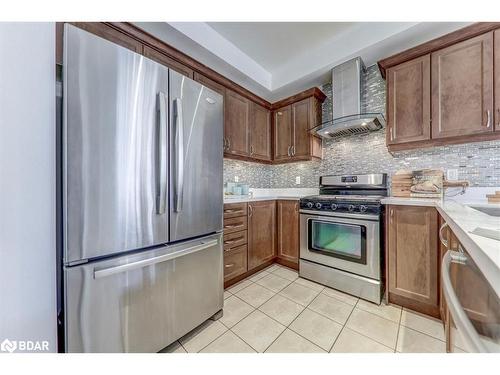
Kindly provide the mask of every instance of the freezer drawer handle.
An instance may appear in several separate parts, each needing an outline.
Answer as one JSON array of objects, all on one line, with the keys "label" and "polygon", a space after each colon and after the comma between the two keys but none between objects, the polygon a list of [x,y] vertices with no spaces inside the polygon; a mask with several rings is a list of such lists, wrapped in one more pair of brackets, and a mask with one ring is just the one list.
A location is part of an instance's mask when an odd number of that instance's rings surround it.
[{"label": "freezer drawer handle", "polygon": [[167,95],[160,91],[157,96],[157,109],[159,113],[157,134],[158,138],[157,143],[156,172],[157,179],[156,212],[160,216],[165,213],[166,199],[167,171],[166,159],[167,149],[167,137],[166,133],[168,125],[167,120]]},{"label": "freezer drawer handle", "polygon": [[444,256],[442,262],[442,276],[443,290],[447,304],[449,310],[456,326],[460,330],[477,352],[487,352],[487,351],[478,334],[462,307],[458,298],[455,293],[450,277],[450,266],[452,262],[462,264],[466,264],[466,257],[463,253],[456,251],[448,250]]},{"label": "freezer drawer handle", "polygon": [[175,177],[176,188],[175,195],[175,201],[174,212],[181,212],[182,210],[183,197],[184,175],[184,142],[183,137],[184,133],[183,128],[182,101],[179,97],[174,100],[175,130],[175,146],[176,154]]},{"label": "freezer drawer handle", "polygon": [[115,274],[125,272],[144,267],[175,259],[180,257],[186,255],[201,251],[214,246],[218,244],[218,240],[214,239],[185,249],[180,250],[176,252],[163,255],[131,263],[120,265],[119,266],[101,269],[98,270],[94,269],[94,279],[97,279],[109,276]]}]

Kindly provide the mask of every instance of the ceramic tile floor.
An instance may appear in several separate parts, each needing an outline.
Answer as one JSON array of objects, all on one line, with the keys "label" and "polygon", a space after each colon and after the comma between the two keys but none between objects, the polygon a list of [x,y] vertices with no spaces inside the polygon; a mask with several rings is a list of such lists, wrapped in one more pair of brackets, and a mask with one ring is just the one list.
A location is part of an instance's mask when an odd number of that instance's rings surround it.
[{"label": "ceramic tile floor", "polygon": [[405,352],[445,352],[444,330],[441,322],[395,305],[376,305],[299,277],[296,271],[275,264],[227,289],[224,293],[224,316],[216,321],[209,320],[179,340],[163,350],[162,353],[210,352],[221,353],[271,352],[275,353],[348,352],[380,353]]}]

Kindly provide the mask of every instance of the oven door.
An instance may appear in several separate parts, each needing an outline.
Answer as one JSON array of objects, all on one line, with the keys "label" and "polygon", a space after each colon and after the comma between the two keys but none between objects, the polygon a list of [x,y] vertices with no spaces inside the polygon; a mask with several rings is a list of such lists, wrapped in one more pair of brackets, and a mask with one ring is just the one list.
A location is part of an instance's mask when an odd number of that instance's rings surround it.
[{"label": "oven door", "polygon": [[324,265],[378,280],[380,279],[380,224],[376,216],[372,220],[357,218],[362,215],[353,215],[349,218],[320,214],[300,213],[300,258]]}]

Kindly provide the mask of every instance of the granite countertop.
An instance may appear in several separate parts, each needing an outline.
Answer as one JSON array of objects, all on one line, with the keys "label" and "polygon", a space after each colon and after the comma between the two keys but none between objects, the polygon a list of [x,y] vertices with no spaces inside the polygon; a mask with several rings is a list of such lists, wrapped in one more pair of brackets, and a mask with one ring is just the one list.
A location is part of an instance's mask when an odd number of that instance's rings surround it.
[{"label": "granite countertop", "polygon": [[249,197],[238,197],[224,196],[224,204],[231,203],[238,203],[258,201],[273,200],[298,200],[303,197],[310,195],[317,195],[320,191],[316,188],[290,188],[288,189],[249,189],[253,196]]},{"label": "granite countertop", "polygon": [[478,227],[496,230],[500,231],[500,217],[488,215],[469,206],[473,205],[477,207],[500,207],[500,204],[489,204],[482,200],[462,201],[451,199],[446,199],[443,201],[439,199],[430,199],[389,197],[382,200],[382,204],[425,206],[434,206],[445,220],[458,239],[488,280],[499,296],[500,294],[500,241],[470,233]]}]

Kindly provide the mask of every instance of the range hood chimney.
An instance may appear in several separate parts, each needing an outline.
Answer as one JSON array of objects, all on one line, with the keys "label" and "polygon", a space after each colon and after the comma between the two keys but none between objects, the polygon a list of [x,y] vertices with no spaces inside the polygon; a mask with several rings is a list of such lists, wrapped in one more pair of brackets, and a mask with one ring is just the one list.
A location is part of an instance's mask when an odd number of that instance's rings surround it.
[{"label": "range hood chimney", "polygon": [[332,69],[333,113],[333,119],[329,121],[324,122],[312,129],[313,133],[327,139],[379,130],[385,126],[385,119],[382,113],[372,113],[366,112],[366,107],[363,96],[366,69],[360,56],[337,66]]}]

